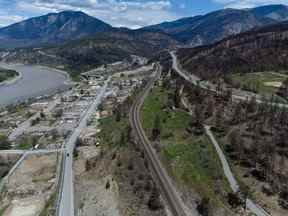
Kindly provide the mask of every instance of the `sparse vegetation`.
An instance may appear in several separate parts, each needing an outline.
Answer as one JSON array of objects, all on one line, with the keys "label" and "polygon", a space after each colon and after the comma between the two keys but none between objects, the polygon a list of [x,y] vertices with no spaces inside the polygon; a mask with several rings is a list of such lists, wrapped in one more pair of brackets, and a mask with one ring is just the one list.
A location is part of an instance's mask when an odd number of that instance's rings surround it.
[{"label": "sparse vegetation", "polygon": [[[221,165],[212,145],[206,137],[202,135],[195,135],[189,131],[193,117],[183,110],[173,108],[173,103],[170,99],[173,94],[172,90],[168,90],[164,87],[155,87],[145,101],[142,111],[142,119],[144,128],[152,139],[153,137],[153,130],[155,123],[159,121],[161,125],[161,134],[158,141],[161,143],[160,154],[164,162],[165,161],[169,171],[179,184],[183,184],[192,188],[202,195],[200,196],[212,198],[208,205],[216,206],[222,206],[226,204],[219,200],[225,200],[226,195],[230,192],[229,186],[223,174]],[[207,205],[202,207],[206,209]]]},{"label": "sparse vegetation", "polygon": [[188,49],[180,49],[178,55],[183,66],[188,71],[199,76],[204,79],[216,79],[220,76],[224,76],[224,74],[260,72],[267,71],[274,71],[276,72],[287,71],[288,65],[284,57],[287,55],[287,39],[285,36],[287,33],[287,23],[281,23],[279,24],[273,25],[254,30],[229,37],[215,44],[211,45]]},{"label": "sparse vegetation", "polygon": [[56,195],[58,194],[54,193],[50,196],[50,197],[48,201],[46,203],[44,208],[40,214],[39,216],[49,216],[55,214],[54,204],[56,199]]},{"label": "sparse vegetation", "polygon": [[274,196],[278,197],[278,205],[271,200],[267,205],[271,205],[270,209],[276,212],[280,211],[284,211],[279,208],[287,203],[287,197],[282,195],[286,193],[287,185],[287,174],[280,170],[285,170],[287,159],[287,119],[288,113],[286,108],[282,108],[270,105],[273,99],[265,100],[261,104],[257,104],[254,97],[250,100],[238,102],[227,100],[225,92],[221,91],[216,95],[210,94],[206,91],[187,85],[185,90],[187,99],[192,107],[202,106],[200,110],[205,113],[208,107],[212,105],[212,111],[213,115],[208,115],[204,114],[204,123],[212,126],[213,131],[226,154],[230,162],[233,166],[233,170],[240,185],[242,202],[237,193],[228,195],[230,205],[235,207],[239,206],[243,206],[243,197],[249,197],[254,199],[260,203],[263,202],[263,196],[269,201],[268,197]]},{"label": "sparse vegetation", "polygon": [[19,137],[17,141],[16,140],[17,145],[17,149],[21,149],[26,150],[33,148],[37,144],[38,140],[38,137],[34,136],[26,135],[22,135],[24,136]]},{"label": "sparse vegetation", "polygon": [[0,150],[7,150],[11,149],[12,145],[11,147],[11,142],[9,141],[7,136],[5,135],[1,135],[0,133]]},{"label": "sparse vegetation", "polygon": [[[103,151],[103,160],[109,160],[105,163],[109,163],[109,172],[107,168],[107,173],[112,174],[115,180],[119,185],[120,195],[120,199],[126,200],[122,204],[122,208],[124,211],[123,215],[134,215],[136,212],[140,215],[148,215],[148,211],[150,215],[165,215],[162,202],[160,198],[159,190],[153,181],[147,168],[148,167],[144,153],[141,149],[141,145],[138,145],[133,138],[132,131],[128,119],[128,113],[131,107],[126,104],[134,100],[129,100],[117,108],[112,116],[105,118],[100,121],[100,125],[101,131],[98,135]],[[112,186],[111,181],[107,180],[105,183],[104,188],[108,189]],[[121,113],[121,117],[119,117],[119,113]]]},{"label": "sparse vegetation", "polygon": [[275,72],[259,72],[255,73],[245,73],[235,74],[231,75],[232,79],[232,85],[235,87],[239,87],[245,90],[253,92],[267,97],[271,97],[272,95],[276,95],[282,85],[282,83],[286,80],[288,76],[286,73],[282,72],[283,73]]}]

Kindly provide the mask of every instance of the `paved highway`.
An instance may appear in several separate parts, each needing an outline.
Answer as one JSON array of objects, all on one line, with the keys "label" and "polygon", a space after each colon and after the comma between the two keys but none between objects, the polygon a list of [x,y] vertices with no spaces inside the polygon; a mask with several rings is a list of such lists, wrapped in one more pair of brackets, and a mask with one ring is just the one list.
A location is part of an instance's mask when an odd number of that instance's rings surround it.
[{"label": "paved highway", "polygon": [[87,125],[87,121],[92,114],[94,114],[96,109],[101,102],[101,101],[104,96],[107,89],[108,84],[111,78],[108,78],[104,85],[99,92],[94,101],[89,107],[83,115],[78,126],[74,131],[65,144],[66,153],[64,156],[63,173],[63,177],[61,181],[61,186],[62,188],[60,192],[60,202],[58,212],[58,216],[74,216],[74,198],[73,175],[73,154],[77,138],[78,138],[81,132]]},{"label": "paved highway", "polygon": [[233,174],[232,173],[231,169],[227,160],[221,148],[215,138],[211,130],[210,131],[210,126],[205,126],[205,129],[206,133],[213,144],[219,157],[222,164],[223,170],[226,177],[228,181],[233,192],[238,193],[240,188]]},{"label": "paved highway", "polygon": [[[180,65],[177,58],[175,51],[171,51],[170,54],[172,58],[173,64],[172,66],[175,71],[182,77],[186,80],[194,85],[197,85],[203,89],[204,89],[208,90],[212,92],[216,92],[216,86],[207,81],[203,81],[198,77],[192,74],[186,72]],[[235,101],[245,101],[250,100],[254,97],[256,98],[256,102],[259,104],[265,103],[260,99],[262,98],[260,95],[238,89],[232,89],[232,99]],[[280,108],[288,108],[288,104],[274,103],[268,103],[272,106],[276,106]]]},{"label": "paved highway", "polygon": [[159,65],[157,65],[157,73],[147,85],[143,91],[139,96],[133,105],[131,109],[130,116],[130,123],[133,129],[137,135],[139,140],[143,146],[146,156],[150,163],[151,167],[152,174],[155,180],[158,184],[164,198],[167,202],[170,208],[172,214],[176,216],[185,216],[189,215],[198,216],[196,209],[189,212],[185,206],[180,196],[174,187],[169,176],[168,175],[165,169],[162,165],[156,153],[148,139],[142,127],[140,119],[140,110],[144,102],[145,97],[148,95],[155,82],[161,74],[161,69]]},{"label": "paved highway", "polygon": [[[205,126],[205,130],[207,135],[213,144],[216,150],[222,164],[223,170],[226,177],[229,183],[231,188],[235,193],[239,192],[240,188],[232,172],[228,162],[220,146],[214,136],[211,130],[210,131],[210,126]],[[266,211],[249,199],[247,199],[246,202],[246,207],[257,216],[269,216],[270,214],[266,212]]]}]

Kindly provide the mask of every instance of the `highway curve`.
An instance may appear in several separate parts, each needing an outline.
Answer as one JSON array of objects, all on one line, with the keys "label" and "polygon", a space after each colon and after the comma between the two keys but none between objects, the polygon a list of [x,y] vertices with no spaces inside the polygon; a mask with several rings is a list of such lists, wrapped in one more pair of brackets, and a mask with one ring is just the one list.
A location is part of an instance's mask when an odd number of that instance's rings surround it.
[{"label": "highway curve", "polygon": [[163,197],[166,201],[170,208],[171,213],[175,216],[197,216],[199,215],[195,209],[193,212],[194,213],[185,211],[185,206],[180,196],[175,189],[165,169],[162,165],[156,153],[146,135],[142,127],[140,119],[140,111],[146,97],[149,93],[153,86],[155,81],[158,79],[161,74],[161,65],[156,64],[157,69],[156,74],[149,82],[144,89],[138,96],[133,105],[131,109],[129,119],[130,117],[130,123],[139,140],[143,147],[146,157],[150,164],[152,175],[155,181],[159,187]]}]

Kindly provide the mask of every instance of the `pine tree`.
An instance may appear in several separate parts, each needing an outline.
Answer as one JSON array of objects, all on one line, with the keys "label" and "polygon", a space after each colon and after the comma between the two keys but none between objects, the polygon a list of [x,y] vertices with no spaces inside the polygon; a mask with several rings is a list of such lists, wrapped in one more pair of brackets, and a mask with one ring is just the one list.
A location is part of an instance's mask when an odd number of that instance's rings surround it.
[{"label": "pine tree", "polygon": [[158,137],[159,139],[159,137],[161,133],[161,121],[159,115],[156,115],[155,119],[154,120],[154,125],[152,131],[152,139],[155,141]]}]

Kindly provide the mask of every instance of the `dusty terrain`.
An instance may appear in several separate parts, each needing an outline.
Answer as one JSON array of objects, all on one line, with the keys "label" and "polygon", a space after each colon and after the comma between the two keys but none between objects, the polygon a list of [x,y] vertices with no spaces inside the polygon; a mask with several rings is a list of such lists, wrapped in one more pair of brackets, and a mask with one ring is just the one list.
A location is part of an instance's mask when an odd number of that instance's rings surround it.
[{"label": "dusty terrain", "polygon": [[[87,146],[83,147],[78,147],[78,155],[77,159],[74,164],[74,169],[76,177],[76,182],[75,186],[77,197],[76,195],[76,200],[78,204],[78,215],[89,216],[95,215],[95,211],[97,208],[97,215],[105,215],[118,216],[119,212],[117,208],[118,204],[117,199],[117,193],[118,191],[117,184],[113,181],[111,176],[95,178],[95,173],[89,169],[97,160],[99,158],[100,152],[98,148],[94,146]],[[110,182],[110,187],[106,189],[107,182]]]},{"label": "dusty terrain", "polygon": [[[153,182],[145,167],[143,159],[140,157],[141,153],[125,149],[106,152],[101,151],[99,147],[90,146],[88,147],[82,147],[78,148],[78,156],[74,163],[75,181],[75,188],[78,210],[78,215],[85,216],[92,216],[96,215],[103,216],[109,215],[114,216],[127,216],[134,215],[145,216],[149,215],[154,216],[166,215],[166,212],[164,208],[156,210],[150,210],[148,206],[148,202],[153,189]],[[133,158],[133,163],[131,163],[131,158]]]},{"label": "dusty terrain", "polygon": [[35,216],[40,214],[43,210],[47,202],[54,191],[56,170],[56,166],[57,158],[56,154],[48,154],[50,155],[36,156],[29,156],[19,167],[12,175],[9,179],[9,181],[6,186],[1,199],[0,209],[4,209],[3,212],[3,216]]}]

